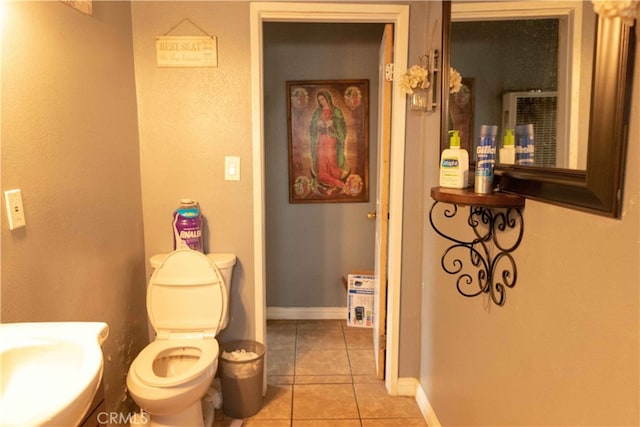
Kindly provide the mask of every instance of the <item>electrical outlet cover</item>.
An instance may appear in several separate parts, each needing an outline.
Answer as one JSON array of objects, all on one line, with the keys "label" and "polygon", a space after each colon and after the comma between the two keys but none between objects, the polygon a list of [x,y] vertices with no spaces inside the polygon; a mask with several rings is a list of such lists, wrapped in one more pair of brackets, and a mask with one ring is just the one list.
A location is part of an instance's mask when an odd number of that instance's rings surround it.
[{"label": "electrical outlet cover", "polygon": [[26,226],[26,223],[20,189],[15,189],[13,190],[8,190],[4,192],[5,196],[5,201],[9,226],[9,229],[12,230]]}]

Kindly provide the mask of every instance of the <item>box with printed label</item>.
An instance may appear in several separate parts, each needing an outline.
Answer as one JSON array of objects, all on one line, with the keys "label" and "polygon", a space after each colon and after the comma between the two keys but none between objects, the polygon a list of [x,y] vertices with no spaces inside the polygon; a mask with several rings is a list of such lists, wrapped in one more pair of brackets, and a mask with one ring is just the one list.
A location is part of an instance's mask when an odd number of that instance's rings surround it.
[{"label": "box with printed label", "polygon": [[347,317],[347,326],[369,328],[373,328],[374,310],[375,284],[375,277],[371,271],[371,274],[349,274],[347,284],[347,306],[348,310]]}]

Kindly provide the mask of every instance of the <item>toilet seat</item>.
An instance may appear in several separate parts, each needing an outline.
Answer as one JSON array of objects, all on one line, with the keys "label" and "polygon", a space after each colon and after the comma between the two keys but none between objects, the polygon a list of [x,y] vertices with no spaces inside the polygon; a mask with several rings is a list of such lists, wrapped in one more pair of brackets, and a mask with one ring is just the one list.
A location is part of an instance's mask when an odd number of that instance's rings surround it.
[{"label": "toilet seat", "polygon": [[[219,350],[219,345],[215,339],[173,339],[169,340],[157,340],[151,343],[140,352],[133,362],[131,367],[141,382],[149,386],[166,388],[182,384],[191,381],[199,376],[218,358]],[[185,355],[191,355],[199,358],[196,362],[183,372],[175,376],[158,376],[153,368],[155,360],[159,357],[180,357],[181,353]],[[196,354],[190,354],[190,352],[185,352],[186,349],[194,349]]]},{"label": "toilet seat", "polygon": [[[219,347],[215,337],[219,331],[227,309],[227,294],[220,271],[210,258],[199,252],[184,248],[170,253],[162,260],[150,278],[147,290],[147,311],[150,322],[156,332],[156,339],[142,350],[132,363],[131,368],[141,382],[149,386],[166,388],[186,383],[200,376],[207,368],[215,363],[218,357]],[[197,361],[183,372],[173,376],[158,376],[154,370],[154,362],[160,357],[180,357],[180,355],[198,357]]]}]

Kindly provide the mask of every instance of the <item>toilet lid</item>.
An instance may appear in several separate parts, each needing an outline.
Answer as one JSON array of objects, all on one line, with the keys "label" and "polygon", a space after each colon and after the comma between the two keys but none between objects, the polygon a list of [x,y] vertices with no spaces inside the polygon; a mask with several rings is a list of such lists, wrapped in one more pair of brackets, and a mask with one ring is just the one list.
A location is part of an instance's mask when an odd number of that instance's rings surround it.
[{"label": "toilet lid", "polygon": [[147,310],[149,319],[157,334],[157,339],[180,338],[212,338],[216,336],[226,315],[227,303],[226,289],[220,272],[215,264],[204,254],[190,249],[180,249],[168,254],[155,270],[150,279],[147,290]]}]

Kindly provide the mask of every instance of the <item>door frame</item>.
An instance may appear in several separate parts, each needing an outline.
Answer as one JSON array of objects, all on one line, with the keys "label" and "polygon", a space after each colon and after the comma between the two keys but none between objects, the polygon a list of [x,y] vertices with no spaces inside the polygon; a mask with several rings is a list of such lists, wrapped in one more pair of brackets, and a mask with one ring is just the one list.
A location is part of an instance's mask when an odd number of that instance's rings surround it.
[{"label": "door frame", "polygon": [[[262,22],[293,22],[394,23],[394,43],[393,48],[395,75],[405,72],[407,64],[409,29],[409,5],[381,4],[250,2],[251,87],[253,171],[254,288],[255,326],[255,340],[265,343],[266,333],[265,209],[263,67],[263,41]],[[389,192],[389,212],[387,322],[385,377],[385,386],[390,395],[398,394],[398,372],[402,238],[405,134],[406,112],[406,96],[399,90],[393,90],[391,100],[391,152]]]}]

